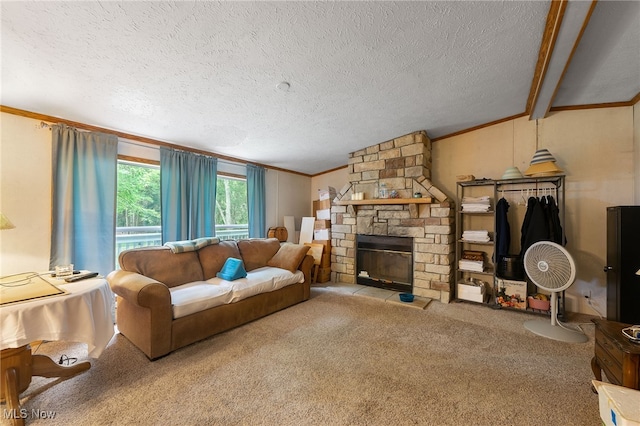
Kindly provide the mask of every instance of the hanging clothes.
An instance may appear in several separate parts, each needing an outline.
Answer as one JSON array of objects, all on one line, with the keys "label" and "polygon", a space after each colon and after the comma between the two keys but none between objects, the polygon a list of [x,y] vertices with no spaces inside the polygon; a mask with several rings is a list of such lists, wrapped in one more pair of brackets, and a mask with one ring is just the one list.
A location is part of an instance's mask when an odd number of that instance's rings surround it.
[{"label": "hanging clothes", "polygon": [[559,209],[553,196],[548,195],[539,198],[531,197],[528,199],[527,209],[521,230],[521,247],[520,258],[523,259],[526,251],[530,246],[539,241],[551,241],[561,245],[566,245],[566,236],[563,240],[563,231],[559,216]]},{"label": "hanging clothes", "polygon": [[547,197],[547,206],[549,230],[550,234],[549,236],[549,240],[556,243],[564,246],[567,243],[566,236],[563,241],[563,231],[559,216],[559,209],[557,205],[553,196],[549,195]]},{"label": "hanging clothes", "polygon": [[534,206],[537,202],[537,199],[534,197],[529,197],[526,203],[527,209],[521,227],[521,239],[520,237],[521,256],[519,257],[523,258],[524,251],[523,248],[525,244],[527,231],[533,214]]},{"label": "hanging clothes", "polygon": [[520,257],[523,261],[525,252],[530,246],[539,241],[549,241],[549,224],[545,210],[546,203],[541,203],[536,197],[530,197],[527,205],[527,209],[521,230],[522,231],[521,240],[521,248]]},{"label": "hanging clothes", "polygon": [[505,198],[501,198],[496,205],[496,218],[495,239],[496,249],[494,263],[499,264],[503,258],[509,254],[509,249],[511,237],[509,224],[507,215],[509,207],[510,207],[508,202]]}]

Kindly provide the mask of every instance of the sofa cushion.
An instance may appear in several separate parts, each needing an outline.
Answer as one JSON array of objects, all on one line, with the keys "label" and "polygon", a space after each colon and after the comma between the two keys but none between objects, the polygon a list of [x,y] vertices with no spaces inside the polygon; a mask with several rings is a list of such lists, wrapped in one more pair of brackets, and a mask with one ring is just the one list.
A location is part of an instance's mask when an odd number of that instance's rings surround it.
[{"label": "sofa cushion", "polygon": [[304,275],[301,270],[294,273],[283,269],[271,267],[262,267],[251,272],[246,277],[231,282],[217,277],[208,280],[184,284],[170,289],[174,319],[199,312],[213,307],[235,302],[263,293],[277,290],[292,284],[304,282]]},{"label": "sofa cushion", "polygon": [[231,302],[236,302],[258,294],[277,290],[284,287],[292,284],[304,282],[304,275],[301,271],[291,272],[280,268],[270,267],[260,267],[248,273],[247,277],[231,282],[232,288],[232,293]]},{"label": "sofa cushion", "polygon": [[221,278],[227,281],[233,281],[237,279],[246,277],[247,273],[243,265],[242,260],[234,258],[228,258],[223,266],[221,271],[216,274],[216,277]]},{"label": "sofa cushion", "polygon": [[119,263],[122,270],[138,273],[153,279],[171,287],[195,281],[201,281],[204,279],[203,272],[197,252],[174,253],[167,247],[144,247],[123,251],[119,256]]},{"label": "sofa cushion", "polygon": [[298,267],[306,255],[310,248],[309,246],[288,243],[282,245],[276,254],[267,262],[267,266],[271,266],[288,270],[293,273],[298,269]]},{"label": "sofa cushion", "polygon": [[203,281],[198,281],[177,286],[170,289],[172,307],[174,319],[182,317],[214,307],[229,303],[232,296],[232,286],[228,281],[219,280],[214,283]]},{"label": "sofa cushion", "polygon": [[222,268],[228,258],[234,258],[241,259],[240,252],[235,241],[221,241],[217,244],[211,245],[204,247],[197,251],[203,271],[204,280],[216,277],[216,274],[221,271]]},{"label": "sofa cushion", "polygon": [[273,257],[280,248],[280,243],[278,239],[274,238],[270,238],[268,239],[255,239],[241,240],[237,242],[238,247],[247,272],[249,272],[257,268],[266,266],[268,261]]}]

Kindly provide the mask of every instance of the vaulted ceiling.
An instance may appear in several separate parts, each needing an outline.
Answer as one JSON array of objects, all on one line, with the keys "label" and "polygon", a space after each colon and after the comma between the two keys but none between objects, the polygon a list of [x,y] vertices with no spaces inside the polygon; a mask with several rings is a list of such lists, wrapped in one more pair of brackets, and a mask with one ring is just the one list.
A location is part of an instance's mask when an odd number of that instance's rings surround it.
[{"label": "vaulted ceiling", "polygon": [[640,91],[640,1],[555,1],[273,2],[96,2],[1,2],[1,105],[5,108],[24,110],[303,173],[314,174],[345,165],[348,153],[417,130],[425,130],[433,139],[517,115],[543,119],[550,109],[636,102]]}]

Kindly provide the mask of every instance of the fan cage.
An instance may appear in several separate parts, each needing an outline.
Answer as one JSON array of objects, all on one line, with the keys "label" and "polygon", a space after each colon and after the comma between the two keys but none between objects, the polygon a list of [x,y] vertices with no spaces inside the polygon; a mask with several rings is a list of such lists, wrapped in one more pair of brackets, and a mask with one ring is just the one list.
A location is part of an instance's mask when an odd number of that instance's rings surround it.
[{"label": "fan cage", "polygon": [[558,292],[567,289],[573,282],[575,278],[575,265],[569,253],[561,246],[556,243],[548,241],[541,241],[531,245],[525,253],[524,260],[524,265],[527,275],[535,285],[545,290],[552,292]]}]

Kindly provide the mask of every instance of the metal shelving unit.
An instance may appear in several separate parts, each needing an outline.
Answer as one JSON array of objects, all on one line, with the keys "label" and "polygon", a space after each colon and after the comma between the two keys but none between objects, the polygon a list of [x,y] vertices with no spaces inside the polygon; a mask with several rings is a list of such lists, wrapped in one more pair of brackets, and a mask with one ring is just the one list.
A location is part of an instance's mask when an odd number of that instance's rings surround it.
[{"label": "metal shelving unit", "polygon": [[[492,260],[495,247],[495,180],[475,180],[475,181],[457,182],[456,228],[455,273],[456,299],[459,295],[457,285],[477,281],[487,282],[489,284],[484,286],[486,291],[493,287],[496,267]],[[459,262],[462,258],[462,253],[466,250],[472,250],[484,253],[485,261],[485,269],[481,271],[459,269]],[[488,212],[470,212],[462,210],[462,198],[485,196],[490,197],[490,206]],[[489,233],[490,242],[467,241],[462,238],[463,232],[467,230],[477,230],[486,229]],[[483,302],[488,302],[485,295]]]},{"label": "metal shelving unit", "polygon": [[[563,227],[562,240],[565,241],[565,210],[564,206],[565,196],[565,176],[561,175],[503,180],[484,179],[471,181],[457,182],[455,273],[456,291],[458,282],[467,282],[472,279],[488,282],[487,294],[483,303],[496,307],[501,307],[495,303],[497,292],[497,266],[494,262],[496,221],[495,210],[497,202],[501,197],[516,193],[522,194],[522,198],[532,196],[553,195],[559,210],[560,221]],[[486,269],[482,272],[458,269],[458,264],[464,250],[482,251],[485,255]],[[469,196],[473,197],[484,196],[490,196],[490,210],[486,212],[468,212],[462,211],[462,198]],[[462,240],[463,231],[471,229],[488,229],[490,237],[490,242],[475,242]],[[562,317],[565,311],[564,291],[560,296],[558,315]],[[510,224],[512,234],[520,235],[521,222]],[[534,284],[529,283],[528,294],[536,291]],[[526,210],[526,206],[519,206]]]}]

